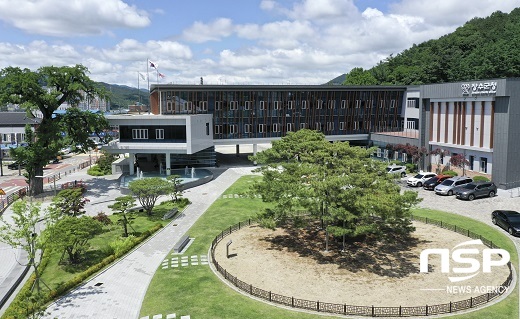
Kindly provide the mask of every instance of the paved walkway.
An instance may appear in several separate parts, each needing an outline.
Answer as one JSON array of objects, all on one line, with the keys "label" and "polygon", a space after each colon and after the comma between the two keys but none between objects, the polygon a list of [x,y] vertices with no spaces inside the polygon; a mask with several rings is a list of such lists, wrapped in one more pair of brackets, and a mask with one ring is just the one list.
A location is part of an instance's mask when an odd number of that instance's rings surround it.
[{"label": "paved walkway", "polygon": [[[217,198],[242,175],[251,174],[251,168],[231,168],[226,170],[222,169],[216,171],[218,176],[209,183],[187,190],[184,196],[190,199],[192,203],[175,221],[176,227],[171,223],[149,240],[117,263],[96,276],[80,287],[49,306],[49,313],[48,318],[119,318],[123,319],[132,318],[138,318],[142,302],[152,277],[174,245]],[[91,200],[91,204],[98,203],[99,207],[104,207],[106,202],[110,201],[111,196],[100,189],[97,198],[87,195]]]}]

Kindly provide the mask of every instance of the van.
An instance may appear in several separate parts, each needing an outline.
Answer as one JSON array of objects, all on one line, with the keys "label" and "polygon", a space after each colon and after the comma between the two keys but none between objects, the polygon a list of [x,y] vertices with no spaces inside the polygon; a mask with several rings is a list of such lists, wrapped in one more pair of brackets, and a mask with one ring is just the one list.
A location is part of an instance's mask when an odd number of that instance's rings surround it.
[{"label": "van", "polygon": [[473,182],[472,178],[466,176],[462,176],[460,177],[455,177],[449,178],[445,180],[440,184],[436,186],[434,190],[436,194],[441,195],[446,195],[450,196],[454,194],[454,188],[468,183]]}]

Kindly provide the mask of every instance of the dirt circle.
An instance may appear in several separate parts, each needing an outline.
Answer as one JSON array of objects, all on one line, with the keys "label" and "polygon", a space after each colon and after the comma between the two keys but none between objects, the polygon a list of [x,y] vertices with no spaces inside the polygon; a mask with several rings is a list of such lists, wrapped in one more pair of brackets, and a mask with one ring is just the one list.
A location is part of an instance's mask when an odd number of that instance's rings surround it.
[{"label": "dirt circle", "polygon": [[[469,263],[459,264],[451,261],[449,273],[441,273],[441,258],[437,255],[432,255],[429,259],[429,273],[420,272],[420,255],[422,250],[430,248],[453,249],[457,245],[472,239],[448,230],[414,221],[416,229],[409,241],[402,246],[394,245],[373,247],[355,243],[342,252],[338,249],[327,253],[317,247],[309,247],[303,243],[306,239],[295,234],[295,230],[279,229],[273,231],[256,226],[245,227],[225,237],[215,248],[215,260],[229,273],[241,280],[256,287],[282,295],[301,299],[331,303],[365,306],[391,307],[396,306],[416,306],[440,304],[467,299],[481,295],[503,284],[509,274],[509,268],[505,266],[492,267],[492,273],[484,273],[480,269],[474,277],[460,282],[452,282],[447,278],[473,274],[456,274],[452,271],[454,267],[469,268]],[[463,256],[476,258],[482,265],[482,250],[488,247],[472,244],[462,248],[478,248],[479,254]],[[229,248],[230,258],[227,258],[226,245],[230,239],[232,243]],[[311,233],[307,236],[317,236]],[[501,257],[494,256],[494,260]]]}]

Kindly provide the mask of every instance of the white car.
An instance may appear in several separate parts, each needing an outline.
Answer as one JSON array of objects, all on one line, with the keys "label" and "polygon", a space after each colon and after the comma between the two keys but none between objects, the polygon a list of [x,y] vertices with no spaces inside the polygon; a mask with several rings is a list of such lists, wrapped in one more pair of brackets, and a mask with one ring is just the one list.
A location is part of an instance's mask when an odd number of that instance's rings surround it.
[{"label": "white car", "polygon": [[422,171],[413,177],[412,177],[407,180],[407,185],[409,186],[418,187],[422,187],[425,181],[437,175],[436,173],[428,172],[422,172]]},{"label": "white car", "polygon": [[386,168],[387,173],[392,174],[398,174],[402,177],[405,177],[406,175],[406,167],[404,166],[395,165],[391,165]]}]

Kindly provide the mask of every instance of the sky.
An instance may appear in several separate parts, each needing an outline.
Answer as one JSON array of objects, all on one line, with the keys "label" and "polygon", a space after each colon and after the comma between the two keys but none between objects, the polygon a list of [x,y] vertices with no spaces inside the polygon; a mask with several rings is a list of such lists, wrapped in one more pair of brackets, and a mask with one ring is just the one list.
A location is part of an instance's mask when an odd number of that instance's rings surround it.
[{"label": "sky", "polygon": [[[206,84],[322,84],[356,67],[370,68],[390,55],[395,55],[411,46],[452,32],[474,17],[485,17],[496,11],[509,12],[520,5],[520,0],[478,0],[466,1],[442,0],[195,0],[0,0],[0,69],[11,66],[35,70],[42,66],[58,66],[82,64],[87,67],[93,80],[145,89],[149,83],[199,84],[201,76]],[[156,65],[158,69],[150,68],[149,60]]]}]

